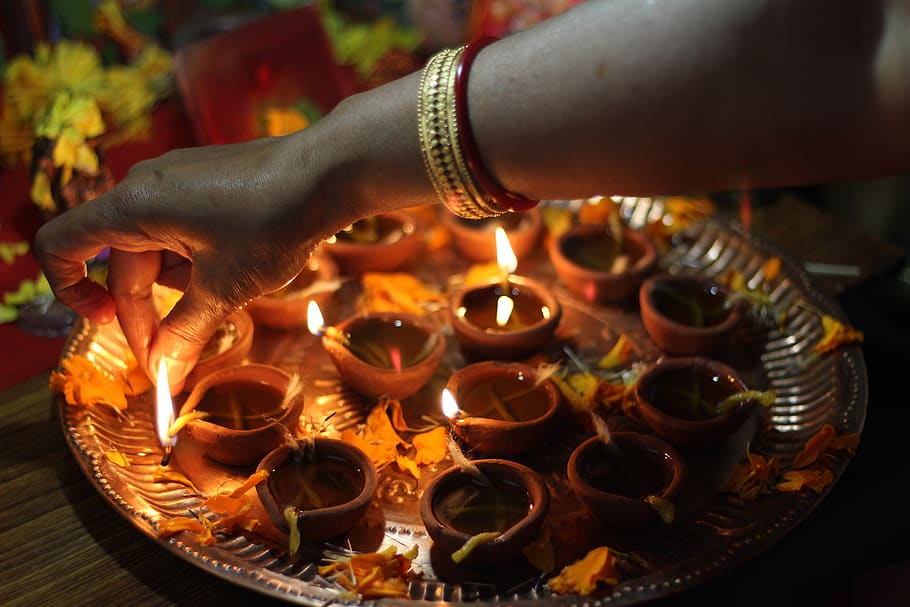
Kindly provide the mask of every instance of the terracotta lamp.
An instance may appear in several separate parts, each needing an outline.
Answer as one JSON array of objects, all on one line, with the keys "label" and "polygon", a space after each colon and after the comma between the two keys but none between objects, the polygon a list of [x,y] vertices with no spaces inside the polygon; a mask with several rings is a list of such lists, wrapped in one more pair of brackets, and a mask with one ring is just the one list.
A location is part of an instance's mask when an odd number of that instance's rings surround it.
[{"label": "terracotta lamp", "polygon": [[681,275],[661,274],[647,279],[641,287],[639,297],[642,323],[655,345],[665,352],[676,355],[709,355],[723,348],[744,318],[744,304],[731,302],[729,289],[707,277],[696,275]]},{"label": "terracotta lamp", "polygon": [[459,369],[451,376],[443,393],[443,411],[449,421],[453,433],[469,447],[471,453],[487,457],[504,457],[522,452],[542,442],[552,430],[558,421],[560,413],[560,393],[553,383],[547,379],[541,380],[533,367],[519,363],[483,361]]},{"label": "terracotta lamp", "polygon": [[203,378],[220,369],[241,364],[246,358],[251,348],[254,334],[254,324],[251,316],[245,310],[239,310],[231,314],[228,318],[219,328],[204,348],[197,363],[186,379],[184,386],[185,391],[192,390]]},{"label": "terracotta lamp", "polygon": [[504,231],[499,229],[497,245],[497,259],[501,275],[484,283],[465,286],[451,295],[449,307],[450,322],[462,353],[468,360],[489,359],[518,359],[538,351],[549,342],[560,321],[562,310],[561,305],[551,291],[535,280],[513,274],[517,266],[517,259],[511,249]]},{"label": "terracotta lamp", "polygon": [[315,251],[297,277],[282,289],[255,299],[245,308],[258,326],[280,329],[292,329],[306,326],[308,301],[315,300],[322,308],[327,305],[338,286],[336,282],[339,274],[337,265],[321,246]]},{"label": "terracotta lamp", "polygon": [[257,469],[269,471],[268,479],[256,487],[259,497],[276,527],[286,533],[290,533],[292,524],[297,526],[301,540],[322,541],[342,535],[359,522],[366,513],[377,488],[377,474],[372,462],[359,448],[340,440],[318,437],[308,442],[302,439],[296,449],[286,445],[276,448],[263,458]]},{"label": "terracotta lamp", "polygon": [[658,257],[656,248],[649,238],[640,232],[627,227],[622,228],[622,238],[617,239],[608,226],[599,224],[580,224],[572,227],[549,242],[549,257],[562,283],[585,301],[602,303],[623,302],[634,296],[643,282],[656,268]]},{"label": "terracotta lamp", "polygon": [[529,211],[507,213],[494,218],[482,219],[463,219],[447,211],[441,215],[442,222],[452,234],[455,246],[461,256],[476,263],[497,260],[495,230],[498,226],[505,231],[517,259],[521,259],[533,251],[539,241],[543,227],[540,211],[536,208]]},{"label": "terracotta lamp", "polygon": [[198,443],[209,457],[218,462],[229,465],[249,465],[257,463],[264,455],[285,441],[285,436],[295,428],[303,405],[303,397],[291,376],[280,368],[261,364],[251,364],[222,368],[208,375],[197,383],[181,407],[179,416],[202,415],[200,419],[190,419],[183,430],[189,439]]},{"label": "terracotta lamp", "polygon": [[317,305],[311,305],[312,315],[308,324],[312,333],[322,336],[322,344],[343,381],[356,391],[367,396],[389,395],[393,398],[402,399],[414,394],[429,381],[445,354],[445,338],[428,318],[411,314],[394,312],[365,314],[351,317],[332,327],[326,327]]},{"label": "terracotta lamp", "polygon": [[721,442],[740,427],[760,403],[757,398],[727,399],[747,392],[747,387],[732,368],[720,362],[700,357],[662,359],[644,371],[636,384],[635,392],[642,421],[657,434],[675,445],[685,447],[711,447]]},{"label": "terracotta lamp", "polygon": [[410,213],[403,211],[392,211],[360,220],[334,235],[326,243],[326,249],[338,265],[342,275],[356,275],[371,271],[393,271],[405,265],[416,256],[422,246],[422,240],[417,229],[418,224],[416,218]]},{"label": "terracotta lamp", "polygon": [[625,529],[639,529],[661,520],[660,509],[675,511],[674,504],[683,486],[687,472],[687,467],[681,455],[670,445],[654,436],[632,432],[616,432],[611,435],[611,444],[605,444],[598,435],[583,442],[572,452],[567,467],[567,477],[574,494],[597,521],[606,526]]},{"label": "terracotta lamp", "polygon": [[[549,509],[550,497],[543,479],[530,468],[508,460],[494,459],[474,460],[475,471],[455,466],[438,475],[427,487],[420,502],[420,513],[427,531],[439,550],[453,555],[453,561],[463,566],[498,565],[510,561],[521,555],[522,549],[537,537]],[[485,541],[478,542],[464,557],[466,543],[481,534]]]}]

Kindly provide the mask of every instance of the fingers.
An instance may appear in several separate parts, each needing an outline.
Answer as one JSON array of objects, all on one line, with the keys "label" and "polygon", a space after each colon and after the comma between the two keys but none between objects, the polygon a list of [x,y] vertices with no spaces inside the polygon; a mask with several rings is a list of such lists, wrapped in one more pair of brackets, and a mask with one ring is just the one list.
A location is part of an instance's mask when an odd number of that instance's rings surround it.
[{"label": "fingers", "polygon": [[62,217],[58,217],[42,226],[35,236],[36,253],[55,296],[60,302],[93,321],[101,323],[111,322],[115,315],[115,304],[107,291],[100,285],[88,277],[85,262],[100,253],[105,247],[104,243],[87,236],[81,230],[75,231],[73,226],[84,226],[78,221],[67,221]]},{"label": "fingers", "polygon": [[180,389],[187,375],[193,368],[210,338],[230,314],[234,311],[234,307],[226,303],[223,299],[211,296],[196,285],[192,284],[173,309],[160,323],[151,345],[149,357],[150,368],[157,369],[161,359],[165,362],[172,391]]},{"label": "fingers", "polygon": [[158,315],[153,296],[153,287],[161,268],[161,253],[156,251],[137,253],[126,252],[111,248],[107,282],[110,295],[114,302],[121,327],[129,345],[140,365],[150,378],[155,378],[154,367],[148,367],[149,346],[156,331],[158,321]]}]

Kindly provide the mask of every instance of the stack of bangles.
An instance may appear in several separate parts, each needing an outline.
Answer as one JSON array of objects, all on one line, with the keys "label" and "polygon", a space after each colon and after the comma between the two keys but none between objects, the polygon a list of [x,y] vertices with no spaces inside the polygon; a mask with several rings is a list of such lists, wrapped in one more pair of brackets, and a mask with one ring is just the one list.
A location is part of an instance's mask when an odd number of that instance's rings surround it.
[{"label": "stack of bangles", "polygon": [[505,190],[490,174],[484,165],[473,137],[468,113],[467,96],[468,75],[474,59],[481,49],[497,39],[482,38],[463,47],[440,51],[428,61],[421,75],[417,108],[418,134],[422,154],[428,175],[438,195],[450,211],[461,217],[472,219],[494,217],[509,211],[524,211],[533,208],[539,202]]}]

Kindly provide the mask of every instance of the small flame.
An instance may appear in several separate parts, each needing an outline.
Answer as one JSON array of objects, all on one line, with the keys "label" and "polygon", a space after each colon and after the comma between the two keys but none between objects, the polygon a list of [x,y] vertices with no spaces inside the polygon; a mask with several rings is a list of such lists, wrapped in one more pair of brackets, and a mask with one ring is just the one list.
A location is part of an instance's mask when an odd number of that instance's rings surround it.
[{"label": "small flame", "polygon": [[496,313],[496,322],[498,327],[505,327],[510,319],[514,309],[514,301],[512,298],[505,295],[500,295],[497,300]]},{"label": "small flame", "polygon": [[316,336],[320,336],[324,334],[325,326],[325,321],[318,304],[315,300],[310,300],[307,309],[307,327],[310,333]]},{"label": "small flame", "polygon": [[156,422],[156,428],[159,441],[162,446],[166,448],[171,447],[176,443],[176,437],[168,436],[168,430],[174,421],[174,414],[173,401],[171,397],[169,383],[165,364],[163,358],[159,365],[157,377]]},{"label": "small flame", "polygon": [[511,246],[505,231],[502,227],[495,228],[495,234],[497,261],[500,271],[505,277],[515,272],[517,268],[517,258]]},{"label": "small flame", "polygon": [[443,414],[450,420],[457,418],[460,414],[460,409],[451,391],[443,388],[441,396],[441,405]]}]

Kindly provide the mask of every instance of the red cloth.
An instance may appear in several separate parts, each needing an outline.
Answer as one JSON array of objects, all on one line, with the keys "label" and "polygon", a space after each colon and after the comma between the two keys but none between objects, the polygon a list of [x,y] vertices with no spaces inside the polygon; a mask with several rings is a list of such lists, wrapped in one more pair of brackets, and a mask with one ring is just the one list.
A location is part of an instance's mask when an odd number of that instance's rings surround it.
[{"label": "red cloth", "polygon": [[[116,180],[122,179],[132,165],[141,160],[158,156],[172,149],[194,145],[191,128],[179,100],[175,97],[159,105],[154,111],[151,138],[145,141],[130,142],[107,150],[105,160],[109,165]],[[8,388],[39,373],[52,369],[58,362],[65,339],[39,337],[28,334],[13,323],[0,324],[0,390]],[[5,169],[0,172],[0,241],[7,242],[26,240],[32,245],[35,233],[42,223],[41,214],[29,198],[29,177],[26,171]],[[32,252],[27,255],[17,257],[13,264],[7,265],[0,261],[0,292],[4,293],[16,289],[22,280],[35,278],[41,270]]]}]

